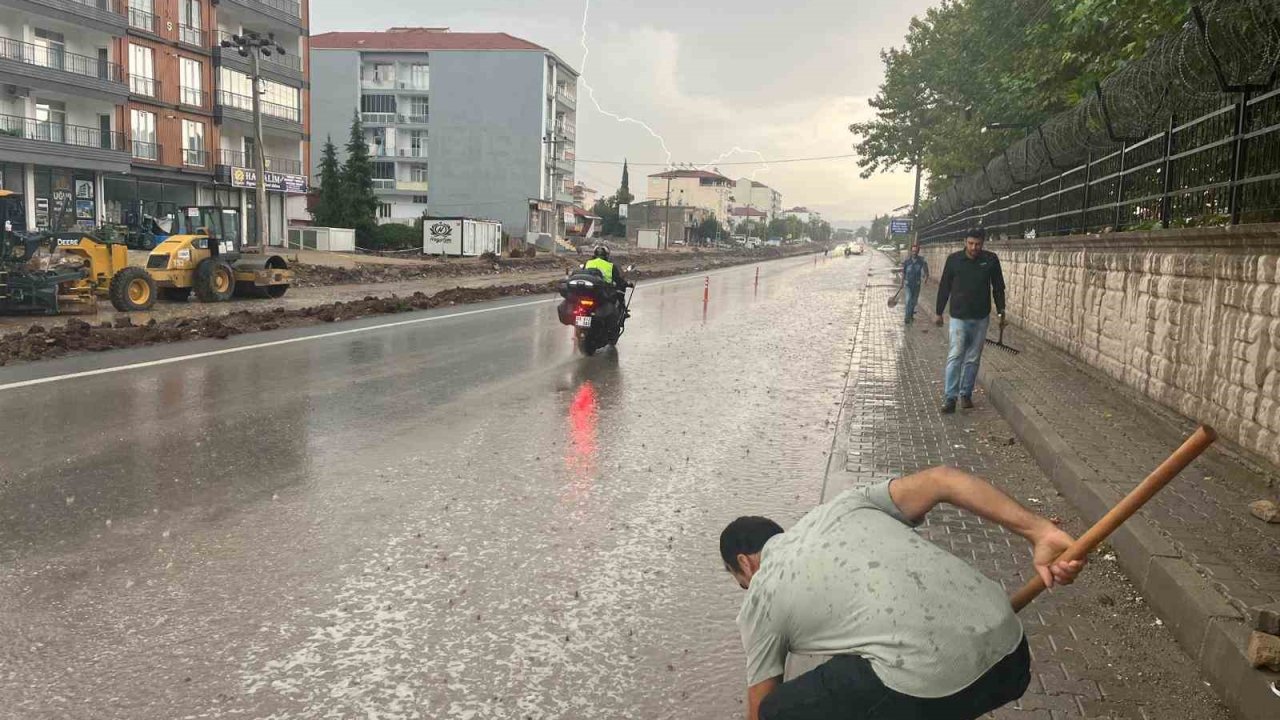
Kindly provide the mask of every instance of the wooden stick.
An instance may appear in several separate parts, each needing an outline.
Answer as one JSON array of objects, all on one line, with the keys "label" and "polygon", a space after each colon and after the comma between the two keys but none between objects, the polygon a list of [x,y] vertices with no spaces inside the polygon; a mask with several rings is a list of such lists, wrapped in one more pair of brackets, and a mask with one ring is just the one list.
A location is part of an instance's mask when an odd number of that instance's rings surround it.
[{"label": "wooden stick", "polygon": [[[1056,561],[1069,561],[1083,559],[1134,514],[1159,491],[1208,448],[1218,438],[1216,433],[1210,426],[1202,425],[1165,461],[1062,554]],[[1016,613],[1025,607],[1047,587],[1037,572],[1027,584],[1011,597],[1011,603]]]}]

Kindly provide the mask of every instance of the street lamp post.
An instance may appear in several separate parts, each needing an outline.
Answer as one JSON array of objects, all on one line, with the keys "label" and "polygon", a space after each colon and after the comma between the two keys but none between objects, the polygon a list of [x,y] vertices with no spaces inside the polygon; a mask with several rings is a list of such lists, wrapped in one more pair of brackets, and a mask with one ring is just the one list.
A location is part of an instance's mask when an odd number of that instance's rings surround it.
[{"label": "street lamp post", "polygon": [[254,31],[247,31],[221,41],[220,46],[227,49],[235,48],[240,55],[250,60],[252,91],[252,109],[254,133],[255,207],[255,215],[258,233],[258,251],[265,252],[269,236],[266,218],[266,201],[265,178],[266,167],[262,125],[261,94],[265,91],[260,86],[261,81],[259,63],[261,57],[269,57],[274,53],[282,56],[286,54],[285,48],[275,41],[273,32],[264,36]]}]

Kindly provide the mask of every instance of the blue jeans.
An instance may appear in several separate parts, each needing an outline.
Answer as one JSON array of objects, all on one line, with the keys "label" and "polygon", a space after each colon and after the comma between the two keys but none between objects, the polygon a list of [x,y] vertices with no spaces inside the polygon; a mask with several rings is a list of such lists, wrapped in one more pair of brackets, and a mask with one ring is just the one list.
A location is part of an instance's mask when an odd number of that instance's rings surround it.
[{"label": "blue jeans", "polygon": [[945,399],[955,399],[961,396],[971,396],[973,392],[990,320],[990,316],[980,319],[950,319],[950,348],[945,371]]},{"label": "blue jeans", "polygon": [[919,285],[913,286],[909,284],[905,286],[905,318],[908,323],[913,320],[919,296],[920,289]]}]

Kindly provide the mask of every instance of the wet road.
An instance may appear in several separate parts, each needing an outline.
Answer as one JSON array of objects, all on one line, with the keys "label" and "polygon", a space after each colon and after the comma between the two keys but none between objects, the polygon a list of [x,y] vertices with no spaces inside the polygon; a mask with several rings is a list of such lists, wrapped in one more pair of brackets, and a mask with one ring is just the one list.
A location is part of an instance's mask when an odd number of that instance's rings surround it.
[{"label": "wet road", "polygon": [[853,318],[871,260],[802,258],[760,265],[721,271],[711,274],[711,302],[703,314],[703,276],[641,285],[619,352],[579,359],[550,302],[529,299],[403,316],[332,326],[80,358],[0,370],[0,415],[6,426],[0,476],[0,718],[727,718],[741,716],[743,661],[734,621],[741,595],[718,561],[718,531],[735,515],[768,513],[787,526],[818,502],[849,361]]}]

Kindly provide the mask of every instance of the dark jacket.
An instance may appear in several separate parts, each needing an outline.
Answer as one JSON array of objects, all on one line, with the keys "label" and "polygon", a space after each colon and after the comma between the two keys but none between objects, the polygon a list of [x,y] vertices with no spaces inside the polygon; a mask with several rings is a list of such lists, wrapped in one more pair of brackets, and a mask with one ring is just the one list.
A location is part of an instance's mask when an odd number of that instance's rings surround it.
[{"label": "dark jacket", "polygon": [[914,288],[918,288],[922,283],[924,277],[928,275],[929,271],[928,265],[922,256],[914,256],[907,258],[902,267],[903,273],[903,280],[905,285]]},{"label": "dark jacket", "polygon": [[980,319],[989,317],[993,298],[998,314],[1004,314],[1006,305],[1004,280],[999,259],[994,253],[983,250],[971,261],[962,249],[948,256],[941,278],[937,299],[937,315],[942,316],[950,300],[952,318],[961,319]]}]

